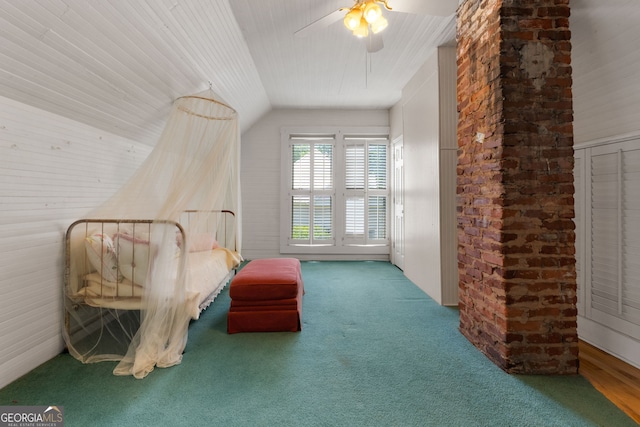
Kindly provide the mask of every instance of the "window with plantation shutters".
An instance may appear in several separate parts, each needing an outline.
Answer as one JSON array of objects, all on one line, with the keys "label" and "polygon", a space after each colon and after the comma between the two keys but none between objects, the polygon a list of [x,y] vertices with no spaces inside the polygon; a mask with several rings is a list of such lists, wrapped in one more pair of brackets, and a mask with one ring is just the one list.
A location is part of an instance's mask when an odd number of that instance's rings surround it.
[{"label": "window with plantation shutters", "polygon": [[593,147],[584,161],[588,164],[587,171],[586,199],[585,204],[588,217],[585,244],[588,262],[585,294],[587,299],[584,316],[640,340],[640,149],[637,144],[619,143],[603,146]]},{"label": "window with plantation shutters", "polygon": [[291,173],[291,184],[289,191],[291,207],[290,242],[310,245],[317,244],[325,245],[334,243],[333,216],[333,199],[335,194],[333,174],[334,135],[322,136],[293,137],[290,145]]},{"label": "window with plantation shutters", "polygon": [[379,138],[345,136],[345,223],[344,236],[345,244],[371,244],[387,241],[387,198],[388,194],[387,177],[388,166],[387,159],[388,145],[385,137]]},{"label": "window with plantation shutters", "polygon": [[363,128],[358,132],[347,132],[339,127],[328,132],[315,132],[299,128],[282,129],[283,152],[282,169],[283,196],[281,226],[281,253],[370,254],[388,254],[388,238],[387,227],[389,190],[388,185],[388,128]]}]

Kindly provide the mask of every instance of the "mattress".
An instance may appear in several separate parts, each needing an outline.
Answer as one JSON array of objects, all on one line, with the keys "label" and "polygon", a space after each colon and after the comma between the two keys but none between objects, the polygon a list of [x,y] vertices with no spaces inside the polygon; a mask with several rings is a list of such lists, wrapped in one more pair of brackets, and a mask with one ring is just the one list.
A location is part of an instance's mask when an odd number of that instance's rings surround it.
[{"label": "mattress", "polygon": [[[193,252],[189,253],[187,264],[187,273],[185,299],[190,316],[194,319],[198,318],[201,311],[215,298],[228,282],[233,268],[241,262],[241,258],[238,253],[222,247],[209,251]],[[132,282],[126,278],[118,282],[109,282],[96,272],[84,276],[84,285],[78,292],[71,296],[72,299],[81,299],[88,305],[95,307],[130,310],[138,310],[142,308],[142,300],[145,290],[144,286]]]}]

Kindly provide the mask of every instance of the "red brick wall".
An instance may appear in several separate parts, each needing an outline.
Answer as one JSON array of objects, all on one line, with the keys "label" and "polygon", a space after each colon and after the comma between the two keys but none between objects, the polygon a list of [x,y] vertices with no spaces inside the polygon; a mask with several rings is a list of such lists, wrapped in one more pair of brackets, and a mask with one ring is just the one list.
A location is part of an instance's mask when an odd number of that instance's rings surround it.
[{"label": "red brick wall", "polygon": [[466,0],[458,10],[458,163],[457,171],[458,253],[460,284],[460,331],[478,348],[507,372],[541,374],[577,374],[576,289],[574,249],[572,87],[570,61],[569,0]]}]

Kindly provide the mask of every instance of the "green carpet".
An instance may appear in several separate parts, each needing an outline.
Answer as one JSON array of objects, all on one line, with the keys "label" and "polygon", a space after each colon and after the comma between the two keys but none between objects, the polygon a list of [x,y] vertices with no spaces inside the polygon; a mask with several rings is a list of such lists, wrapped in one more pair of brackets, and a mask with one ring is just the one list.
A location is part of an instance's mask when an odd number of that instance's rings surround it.
[{"label": "green carpet", "polygon": [[632,426],[637,425],[581,377],[509,376],[478,352],[458,331],[458,310],[437,305],[391,264],[380,262],[303,262],[303,271],[306,293],[303,304],[303,331],[299,333],[260,333],[226,335],[226,313],[230,302],[226,289],[190,328],[189,340],[181,366],[156,370],[143,380],[111,375],[115,363],[84,365],[63,353],[0,391],[0,405],[64,405],[66,426],[519,426]]}]

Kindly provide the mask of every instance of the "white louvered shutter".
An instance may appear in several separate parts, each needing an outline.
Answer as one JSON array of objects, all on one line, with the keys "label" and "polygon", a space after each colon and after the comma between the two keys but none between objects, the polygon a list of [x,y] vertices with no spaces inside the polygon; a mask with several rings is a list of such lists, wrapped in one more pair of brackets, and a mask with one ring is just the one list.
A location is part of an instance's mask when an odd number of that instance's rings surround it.
[{"label": "white louvered shutter", "polygon": [[591,149],[590,166],[590,215],[591,219],[590,238],[590,273],[587,316],[614,329],[640,340],[640,149],[636,144],[620,143]]},{"label": "white louvered shutter", "polygon": [[291,186],[289,190],[291,206],[290,242],[296,244],[333,244],[334,240],[333,218],[334,181],[333,155],[334,151],[333,136],[320,136],[298,137],[290,144],[291,174],[290,180]]},{"label": "white louvered shutter", "polygon": [[388,141],[381,142],[373,138],[361,137],[345,137],[345,214],[344,243],[350,245],[387,244],[388,240],[387,230],[388,170]]}]

